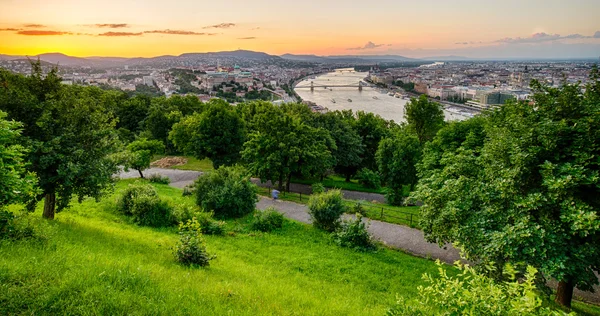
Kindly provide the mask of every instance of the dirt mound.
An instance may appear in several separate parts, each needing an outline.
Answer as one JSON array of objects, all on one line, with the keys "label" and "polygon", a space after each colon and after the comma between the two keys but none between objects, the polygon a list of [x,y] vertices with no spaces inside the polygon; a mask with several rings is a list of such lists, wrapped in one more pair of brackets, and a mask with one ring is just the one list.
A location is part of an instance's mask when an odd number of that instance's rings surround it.
[{"label": "dirt mound", "polygon": [[165,157],[163,158],[158,160],[151,163],[151,167],[166,168],[168,168],[174,166],[183,165],[187,163],[187,159],[186,159],[182,157]]}]

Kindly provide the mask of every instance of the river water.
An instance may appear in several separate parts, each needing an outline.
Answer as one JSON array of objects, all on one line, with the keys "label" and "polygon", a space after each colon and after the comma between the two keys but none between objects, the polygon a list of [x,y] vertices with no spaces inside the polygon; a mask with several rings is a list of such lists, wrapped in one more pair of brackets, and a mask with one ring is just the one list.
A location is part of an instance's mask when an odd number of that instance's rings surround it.
[{"label": "river water", "polygon": [[[340,85],[353,85],[358,86],[358,82],[369,76],[367,72],[355,72],[350,69],[338,69],[337,71],[330,73],[319,75],[314,79],[308,78],[298,83],[295,89],[296,93],[305,101],[310,101],[327,108],[331,111],[340,110],[347,110],[371,112],[379,115],[387,120],[392,120],[397,123],[404,122],[404,107],[408,100],[387,95],[387,91],[378,88],[364,87],[360,92],[357,87],[332,87],[326,89],[322,87],[315,87],[313,92],[308,88],[301,87],[310,87],[312,81],[315,86]],[[447,120],[463,120],[468,118],[459,114],[444,111]]]}]

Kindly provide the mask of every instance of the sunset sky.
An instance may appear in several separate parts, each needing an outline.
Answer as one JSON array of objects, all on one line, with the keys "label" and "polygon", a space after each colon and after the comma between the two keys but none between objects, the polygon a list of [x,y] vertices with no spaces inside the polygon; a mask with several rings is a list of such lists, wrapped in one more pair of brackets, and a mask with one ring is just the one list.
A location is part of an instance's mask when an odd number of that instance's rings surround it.
[{"label": "sunset sky", "polygon": [[143,1],[111,0],[0,0],[0,54],[17,55],[32,55],[50,52],[60,52],[74,56],[119,56],[123,57],[173,55],[189,52],[201,52],[246,49],[280,55],[284,53],[330,55],[397,54],[412,57],[455,55],[476,57],[600,57],[600,0],[451,0],[426,0],[416,1],[390,0],[368,1],[336,0],[307,0],[303,1],[249,0],[208,1],[204,0],[147,0]]}]

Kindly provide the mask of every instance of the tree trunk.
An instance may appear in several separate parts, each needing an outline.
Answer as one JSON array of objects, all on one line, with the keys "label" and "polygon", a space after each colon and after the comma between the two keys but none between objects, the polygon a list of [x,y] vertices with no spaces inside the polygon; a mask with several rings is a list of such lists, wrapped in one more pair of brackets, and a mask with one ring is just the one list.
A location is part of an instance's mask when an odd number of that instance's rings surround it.
[{"label": "tree trunk", "polygon": [[278,189],[279,191],[283,191],[283,172],[280,172],[279,176],[278,185]]},{"label": "tree trunk", "polygon": [[55,211],[56,200],[56,196],[55,192],[51,192],[46,194],[44,204],[43,217],[47,219],[54,219]]},{"label": "tree trunk", "polygon": [[345,176],[345,182],[348,182],[349,183],[351,179],[351,175],[350,173],[346,173]]},{"label": "tree trunk", "polygon": [[290,190],[291,174],[292,173],[288,174],[286,184],[286,190],[289,194]]},{"label": "tree trunk", "polygon": [[141,178],[142,178],[143,180],[144,176],[141,170],[139,169],[136,170],[139,172]]},{"label": "tree trunk", "polygon": [[574,283],[571,278],[567,280],[561,280],[558,284],[557,292],[555,301],[559,304],[566,307],[571,308],[571,302],[573,297]]}]

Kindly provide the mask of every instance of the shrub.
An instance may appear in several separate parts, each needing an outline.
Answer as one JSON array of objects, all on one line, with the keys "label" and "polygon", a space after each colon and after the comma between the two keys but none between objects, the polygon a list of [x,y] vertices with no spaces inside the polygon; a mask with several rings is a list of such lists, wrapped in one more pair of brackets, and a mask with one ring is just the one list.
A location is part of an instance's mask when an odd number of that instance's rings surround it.
[{"label": "shrub", "polygon": [[391,187],[386,188],[386,192],[385,197],[388,204],[396,206],[400,206],[404,204],[405,197],[404,195],[403,188],[402,186],[399,188],[389,188]]},{"label": "shrub", "polygon": [[23,216],[17,217],[11,212],[3,210],[0,210],[0,239],[7,239],[18,240],[35,236],[35,232],[32,225],[28,222],[23,220]]},{"label": "shrub", "polygon": [[517,280],[515,269],[508,265],[506,267],[510,281],[497,284],[493,279],[478,273],[472,268],[457,261],[456,265],[461,272],[455,277],[448,276],[444,267],[438,259],[439,278],[434,279],[430,274],[424,274],[423,279],[430,285],[418,287],[419,298],[408,301],[400,296],[397,305],[388,310],[387,315],[507,315],[566,315],[562,311],[554,310],[543,306],[543,301],[536,289],[535,282],[537,270],[529,265],[523,281]]},{"label": "shrub", "polygon": [[184,187],[182,195],[185,196],[190,196],[194,194],[195,192],[195,184],[189,184],[191,185],[187,185]]},{"label": "shrub", "polygon": [[201,231],[203,234],[212,235],[223,235],[225,232],[225,222],[221,221],[213,220],[213,212],[200,212],[195,214],[195,218],[196,218],[200,225]]},{"label": "shrub", "polygon": [[320,229],[331,232],[335,231],[339,226],[340,218],[346,209],[343,203],[342,194],[340,190],[331,190],[327,192],[311,196],[308,202],[309,213],[313,221],[314,226]]},{"label": "shrub", "polygon": [[366,168],[363,168],[357,172],[356,177],[358,179],[360,184],[367,188],[378,189],[381,187],[381,180],[379,174],[376,172]]},{"label": "shrub", "polygon": [[252,223],[252,229],[264,232],[270,232],[283,226],[284,218],[282,214],[278,212],[274,207],[270,207],[263,211],[256,211]]},{"label": "shrub", "polygon": [[216,218],[231,218],[240,217],[250,213],[254,210],[256,202],[258,201],[256,185],[252,183],[245,169],[238,167],[221,167],[217,170],[206,174],[198,178],[195,188],[196,192],[196,202],[203,210],[213,210]]},{"label": "shrub", "polygon": [[208,266],[210,261],[215,258],[215,257],[208,254],[205,243],[202,236],[200,223],[194,218],[193,219],[179,225],[179,231],[180,239],[175,250],[175,256],[178,262],[185,265]]},{"label": "shrub", "polygon": [[317,194],[325,192],[325,188],[323,184],[321,183],[315,183],[311,185],[312,189],[312,193],[314,194]]},{"label": "shrub", "polygon": [[135,223],[145,226],[158,227],[170,226],[173,222],[173,208],[166,202],[161,200],[154,188],[148,184],[136,183],[128,186],[117,203],[117,209],[126,215],[132,216]]},{"label": "shrub", "polygon": [[367,251],[376,249],[371,236],[367,230],[365,223],[362,220],[362,215],[358,212],[356,215],[357,219],[350,221],[344,221],[340,229],[333,234],[333,238],[336,243],[341,246],[355,249],[361,251]]},{"label": "shrub", "polygon": [[135,223],[143,226],[158,227],[164,227],[172,225],[174,222],[172,215],[173,208],[166,201],[162,201],[158,196],[152,196],[142,195],[135,198],[131,212]]},{"label": "shrub", "polygon": [[170,182],[170,178],[166,176],[162,176],[159,174],[151,174],[148,178],[149,181],[153,183],[164,184],[168,185]]},{"label": "shrub", "polygon": [[131,211],[133,208],[134,202],[138,196],[158,196],[157,191],[151,185],[142,183],[141,182],[137,182],[129,185],[117,202],[117,210],[127,215],[132,215]]}]

